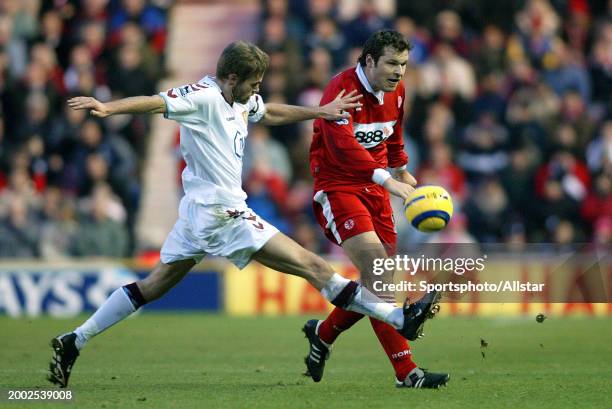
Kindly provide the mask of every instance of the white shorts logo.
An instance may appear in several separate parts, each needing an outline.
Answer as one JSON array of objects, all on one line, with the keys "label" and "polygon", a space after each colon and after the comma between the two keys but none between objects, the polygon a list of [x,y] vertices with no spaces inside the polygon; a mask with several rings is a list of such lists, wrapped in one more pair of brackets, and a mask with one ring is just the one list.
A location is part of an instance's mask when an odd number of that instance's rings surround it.
[{"label": "white shorts logo", "polygon": [[354,220],[353,219],[349,219],[344,223],[344,227],[346,230],[350,230],[354,228],[355,224]]}]

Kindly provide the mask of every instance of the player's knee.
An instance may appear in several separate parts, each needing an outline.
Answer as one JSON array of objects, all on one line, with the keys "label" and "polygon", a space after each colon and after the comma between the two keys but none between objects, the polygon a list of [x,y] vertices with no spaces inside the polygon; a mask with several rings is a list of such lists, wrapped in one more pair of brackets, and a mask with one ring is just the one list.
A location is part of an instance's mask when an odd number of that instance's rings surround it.
[{"label": "player's knee", "polygon": [[332,275],[333,271],[331,267],[324,259],[317,255],[311,252],[305,251],[303,255],[303,263],[308,271],[315,277],[327,277]]}]

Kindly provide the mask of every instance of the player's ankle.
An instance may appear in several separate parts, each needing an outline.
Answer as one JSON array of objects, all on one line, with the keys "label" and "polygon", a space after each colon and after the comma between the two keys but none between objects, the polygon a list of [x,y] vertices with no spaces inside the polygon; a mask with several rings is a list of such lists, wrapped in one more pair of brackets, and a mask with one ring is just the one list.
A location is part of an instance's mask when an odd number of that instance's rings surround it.
[{"label": "player's ankle", "polygon": [[76,336],[75,343],[76,348],[80,351],[86,344],[88,340],[84,335],[82,331],[78,328],[73,331]]},{"label": "player's ankle", "polygon": [[319,330],[324,321],[319,321],[317,324],[315,331],[315,333],[319,338],[319,339],[328,349],[331,348],[332,344],[333,344],[333,340],[328,340],[324,339],[319,332]]}]

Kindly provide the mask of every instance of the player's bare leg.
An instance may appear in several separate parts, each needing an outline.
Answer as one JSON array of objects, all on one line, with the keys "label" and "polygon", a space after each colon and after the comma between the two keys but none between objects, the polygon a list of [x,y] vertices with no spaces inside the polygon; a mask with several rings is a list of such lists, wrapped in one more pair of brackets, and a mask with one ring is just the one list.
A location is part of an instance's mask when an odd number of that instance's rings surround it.
[{"label": "player's bare leg", "polygon": [[318,290],[321,291],[332,277],[334,273],[330,265],[320,257],[310,252],[302,247],[292,239],[281,233],[277,233],[257,252],[253,255],[253,259],[264,265],[277,271],[301,277],[305,279]]},{"label": "player's bare leg", "polygon": [[319,290],[324,297],[336,306],[377,318],[388,323],[400,331],[405,328],[404,311],[392,304],[386,303],[356,282],[347,279],[334,272],[331,266],[319,256],[303,248],[290,238],[281,233],[277,233],[254,255],[253,259],[268,267],[278,271],[302,277]]},{"label": "player's bare leg", "polygon": [[[406,340],[402,337],[387,324],[371,318],[371,325],[395,370],[397,386],[420,387],[438,387],[448,382],[448,374],[441,374],[427,373],[419,369],[413,361],[410,348]],[[316,382],[320,381],[323,375],[325,360],[312,355],[313,349],[322,351],[327,359],[333,342],[340,333],[348,329],[362,318],[361,314],[336,308],[325,321],[309,320],[303,329],[309,341],[310,347],[310,354],[304,359],[307,366],[307,374]],[[347,239],[342,243],[342,247],[353,263],[361,271],[362,280],[371,277],[374,260],[387,257],[395,251],[384,247],[375,231],[368,231]],[[386,272],[381,276],[376,279],[391,283],[393,278],[392,272]],[[381,298],[388,302],[393,302],[394,294],[382,294]]]},{"label": "player's bare leg", "polygon": [[75,361],[79,355],[80,350],[90,338],[104,331],[116,323],[126,318],[143,305],[159,298],[166,293],[184,277],[195,264],[195,260],[189,259],[166,264],[160,262],[146,278],[137,282],[126,285],[114,291],[105,302],[88,320],[75,330],[52,339],[53,356],[49,368],[50,372],[48,376],[49,381],[62,387],[66,387]]},{"label": "player's bare leg", "polygon": [[179,282],[196,264],[193,259],[185,259],[169,264],[159,263],[149,275],[136,283],[144,299],[148,302],[154,301],[165,294]]}]

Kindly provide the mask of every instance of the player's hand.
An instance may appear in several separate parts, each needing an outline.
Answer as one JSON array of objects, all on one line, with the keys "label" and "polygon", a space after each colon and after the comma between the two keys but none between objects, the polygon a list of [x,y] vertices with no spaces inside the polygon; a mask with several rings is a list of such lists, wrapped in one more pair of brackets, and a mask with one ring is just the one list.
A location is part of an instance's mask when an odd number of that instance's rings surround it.
[{"label": "player's hand", "polygon": [[67,103],[70,108],[77,110],[82,110],[86,109],[90,110],[90,114],[97,117],[103,118],[109,116],[111,113],[105,104],[92,97],[85,97],[81,96],[79,97],[75,97],[68,100]]},{"label": "player's hand", "polygon": [[394,177],[390,177],[384,182],[383,187],[391,194],[397,196],[404,200],[416,189],[409,184],[398,181],[393,178]]},{"label": "player's hand", "polygon": [[407,171],[405,169],[403,170],[395,171],[393,175],[395,179],[399,181],[410,185],[416,188],[417,182],[416,178]]},{"label": "player's hand", "polygon": [[321,118],[327,120],[334,121],[349,118],[350,114],[346,111],[363,106],[358,100],[364,96],[360,94],[357,94],[357,90],[353,90],[348,94],[344,96],[345,90],[342,90],[333,101],[321,107]]}]

